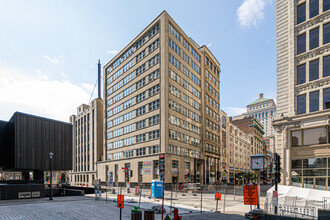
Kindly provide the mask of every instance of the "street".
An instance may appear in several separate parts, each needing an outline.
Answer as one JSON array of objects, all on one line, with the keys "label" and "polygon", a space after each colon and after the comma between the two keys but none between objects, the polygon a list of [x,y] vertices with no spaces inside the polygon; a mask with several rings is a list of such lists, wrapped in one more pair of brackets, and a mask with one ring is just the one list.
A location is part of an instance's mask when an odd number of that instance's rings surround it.
[{"label": "street", "polygon": [[[52,219],[111,219],[119,219],[119,211],[114,200],[110,201],[107,203],[103,200],[94,201],[94,198],[86,197],[55,197],[53,201],[49,201],[48,198],[28,200],[21,200],[1,201],[0,206],[0,219],[8,220],[21,219],[27,220]],[[243,216],[237,215],[223,214],[207,212],[190,214],[186,211],[183,215],[183,219],[244,219]],[[136,204],[137,203],[129,203],[125,201],[125,206],[122,212],[122,220],[131,219],[131,211]],[[161,219],[161,215],[159,214],[154,216],[157,220]],[[148,205],[154,205],[153,203]]]}]

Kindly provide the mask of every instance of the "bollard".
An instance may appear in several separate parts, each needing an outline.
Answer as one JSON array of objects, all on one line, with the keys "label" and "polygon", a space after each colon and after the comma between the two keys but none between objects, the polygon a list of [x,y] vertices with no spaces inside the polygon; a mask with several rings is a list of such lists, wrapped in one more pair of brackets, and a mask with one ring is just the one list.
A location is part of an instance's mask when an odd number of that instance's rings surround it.
[{"label": "bollard", "polygon": [[155,215],[153,210],[145,210],[144,213],[144,220],[154,220],[155,219]]},{"label": "bollard", "polygon": [[182,218],[182,216],[180,216],[179,217],[178,210],[177,208],[174,208],[173,213],[174,213],[174,217],[173,220],[181,220]]},{"label": "bollard", "polygon": [[139,208],[135,206],[133,210],[131,210],[131,220],[142,220],[142,213],[139,209]]}]

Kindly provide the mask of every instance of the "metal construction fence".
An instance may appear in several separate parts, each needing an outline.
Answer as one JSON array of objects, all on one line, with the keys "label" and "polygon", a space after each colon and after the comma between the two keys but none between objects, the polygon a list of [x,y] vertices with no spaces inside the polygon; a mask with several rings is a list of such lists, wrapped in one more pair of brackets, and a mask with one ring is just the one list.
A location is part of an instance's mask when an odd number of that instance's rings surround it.
[{"label": "metal construction fence", "polygon": [[[299,206],[287,205],[279,204],[278,207],[278,214],[280,215],[294,217],[306,218],[310,218],[314,219],[315,217],[317,220],[318,212],[318,211],[316,207],[310,206]],[[274,205],[266,203],[265,202],[264,211],[268,214],[274,214]]]}]

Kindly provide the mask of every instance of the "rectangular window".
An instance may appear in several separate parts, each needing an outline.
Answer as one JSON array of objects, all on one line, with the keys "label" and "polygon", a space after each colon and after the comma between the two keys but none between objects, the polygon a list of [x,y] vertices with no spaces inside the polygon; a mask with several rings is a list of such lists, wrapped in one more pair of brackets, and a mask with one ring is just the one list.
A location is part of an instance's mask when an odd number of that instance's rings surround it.
[{"label": "rectangular window", "polygon": [[130,150],[122,152],[124,153],[124,158],[127,158],[135,156],[133,154],[133,150]]},{"label": "rectangular window", "polygon": [[113,97],[113,103],[112,101],[113,104],[122,99],[122,93],[119,93],[119,94]]},{"label": "rectangular window", "polygon": [[299,24],[305,21],[306,19],[306,3],[304,3],[300,5],[297,8],[297,24]]},{"label": "rectangular window", "polygon": [[126,109],[133,105],[134,103],[134,98],[131,99],[123,103],[123,108]]},{"label": "rectangular window", "polygon": [[137,63],[142,60],[145,56],[145,50],[143,50],[143,51],[139,53],[136,57],[136,63]]},{"label": "rectangular window", "polygon": [[136,123],[136,127],[137,131],[139,129],[141,129],[145,127],[145,120],[143,120]]},{"label": "rectangular window", "polygon": [[317,28],[315,29],[310,31],[310,47],[309,49],[311,50],[318,47],[319,45],[319,28]]},{"label": "rectangular window", "polygon": [[134,93],[134,85],[133,85],[129,87],[123,91],[123,93],[124,97],[125,97],[132,93],[133,91]]},{"label": "rectangular window", "polygon": [[174,56],[169,53],[169,60],[177,69],[181,70],[181,64]]},{"label": "rectangular window", "polygon": [[131,81],[134,77],[134,72],[131,73],[123,79],[123,81],[124,85]]},{"label": "rectangular window", "polygon": [[187,49],[188,52],[189,50],[189,44],[183,37],[183,43],[182,41],[183,46]]},{"label": "rectangular window", "polygon": [[124,134],[134,131],[134,126],[132,123],[131,125],[125,126],[124,129]]},{"label": "rectangular window", "polygon": [[129,120],[133,118],[134,118],[134,111],[130,112],[124,115],[124,122]]},{"label": "rectangular window", "polygon": [[158,109],[160,104],[159,100],[156,100],[150,103],[149,104],[149,112],[154,110]]},{"label": "rectangular window", "polygon": [[297,38],[297,54],[300,54],[305,52],[306,50],[306,34],[301,34],[303,35],[299,35]]},{"label": "rectangular window", "polygon": [[319,13],[319,0],[310,0],[310,18],[317,16]]},{"label": "rectangular window", "polygon": [[143,106],[139,108],[136,110],[136,116],[141,116],[139,115],[145,114],[146,110],[145,106]]},{"label": "rectangular window", "polygon": [[123,60],[125,60],[132,54],[134,49],[133,48],[132,46],[123,56]]},{"label": "rectangular window", "polygon": [[149,147],[149,154],[155,154],[160,152],[160,146],[158,145],[154,146]]},{"label": "rectangular window", "polygon": [[145,64],[142,65],[136,69],[136,76],[138,76],[145,72]]},{"label": "rectangular window", "polygon": [[152,58],[150,59],[148,64],[149,68],[150,68],[155,65],[159,62],[159,54],[156,55]]},{"label": "rectangular window", "polygon": [[121,111],[122,109],[122,105],[120,105],[114,108],[113,109],[113,115],[114,115]]},{"label": "rectangular window", "polygon": [[136,90],[138,90],[138,89],[143,87],[145,84],[145,78],[144,78],[140,80],[136,83]]},{"label": "rectangular window", "polygon": [[311,92],[310,95],[310,112],[318,111],[319,109],[319,91],[314,91],[316,92]]},{"label": "rectangular window", "polygon": [[330,56],[325,56],[327,57],[323,57],[323,77],[325,77],[330,76]]},{"label": "rectangular window", "polygon": [[309,81],[311,81],[315,80],[319,78],[319,60],[315,60],[311,62],[310,63],[309,71],[310,71],[309,77]]},{"label": "rectangular window", "polygon": [[122,73],[122,69],[119,70],[115,73],[114,73],[112,77],[112,81],[113,81],[119,77]]},{"label": "rectangular window", "polygon": [[156,115],[154,116],[153,116],[148,119],[149,123],[149,126],[151,126],[159,123],[160,121],[160,115]]},{"label": "rectangular window", "polygon": [[297,96],[297,114],[302,114],[306,113],[306,94],[301,95]]},{"label": "rectangular window", "polygon": [[124,146],[128,146],[134,144],[134,137],[131,137],[127,138],[123,140],[124,144]]},{"label": "rectangular window", "polygon": [[151,140],[158,139],[160,135],[160,130],[157,130],[149,132],[149,140]]},{"label": "rectangular window", "polygon": [[324,12],[330,9],[330,0],[323,0],[323,10]]},{"label": "rectangular window", "polygon": [[324,144],[328,141],[326,139],[327,135],[327,131],[326,127],[320,127],[322,128],[317,128],[307,129],[303,130],[303,144],[304,146],[309,145],[320,144]]},{"label": "rectangular window", "polygon": [[112,133],[112,136],[115,137],[122,135],[122,129],[121,128],[116,130],[115,129]]},{"label": "rectangular window", "polygon": [[140,149],[136,149],[136,156],[142,156],[146,154],[146,148],[138,148]]},{"label": "rectangular window", "polygon": [[149,74],[149,82],[151,82],[159,78],[159,69],[158,69],[153,72]]},{"label": "rectangular window", "polygon": [[147,141],[146,140],[146,135],[144,134],[139,134],[141,135],[137,135],[136,138],[136,143],[139,143]]},{"label": "rectangular window", "polygon": [[136,103],[138,103],[144,100],[145,98],[145,94],[147,93],[143,92],[142,93],[136,96]]},{"label": "rectangular window", "polygon": [[136,49],[136,50],[142,46],[144,44],[145,40],[145,36],[143,37],[138,41],[137,42],[135,45]]},{"label": "rectangular window", "polygon": [[153,87],[149,89],[149,97],[150,97],[157,94],[158,92],[159,94],[159,84],[158,84]]},{"label": "rectangular window", "polygon": [[151,53],[158,48],[159,44],[159,39],[156,40],[152,43],[150,44],[148,48],[149,52],[149,55]]},{"label": "rectangular window", "polygon": [[[327,88],[323,90],[323,107],[324,105],[323,109],[330,109],[330,88]],[[329,131],[330,133],[330,129],[329,127]],[[330,137],[329,138],[330,140]]]},{"label": "rectangular window", "polygon": [[323,27],[323,44],[326,44],[330,42],[330,23],[326,23],[328,24],[324,24]]},{"label": "rectangular window", "polygon": [[156,25],[149,31],[147,35],[148,35],[149,39],[153,37],[153,36],[159,32],[159,25],[158,24]]},{"label": "rectangular window", "polygon": [[200,57],[196,51],[192,48],[191,49],[191,53],[196,59],[196,60],[200,61]]},{"label": "rectangular window", "polygon": [[169,31],[174,35],[172,36],[176,37],[179,42],[181,42],[181,36],[180,35],[170,23],[169,25]]},{"label": "rectangular window", "polygon": [[304,65],[297,66],[297,85],[302,84],[306,82],[306,64],[302,64]]},{"label": "rectangular window", "polygon": [[132,67],[133,67],[134,63],[134,59],[130,60],[125,66],[124,64],[123,71],[124,72],[125,72]]},{"label": "rectangular window", "polygon": [[171,47],[180,57],[181,55],[181,51],[180,47],[179,47],[173,42],[171,38],[169,38],[169,47]]},{"label": "rectangular window", "polygon": [[185,61],[185,62],[189,64],[189,59],[188,55],[183,52],[183,58]]}]

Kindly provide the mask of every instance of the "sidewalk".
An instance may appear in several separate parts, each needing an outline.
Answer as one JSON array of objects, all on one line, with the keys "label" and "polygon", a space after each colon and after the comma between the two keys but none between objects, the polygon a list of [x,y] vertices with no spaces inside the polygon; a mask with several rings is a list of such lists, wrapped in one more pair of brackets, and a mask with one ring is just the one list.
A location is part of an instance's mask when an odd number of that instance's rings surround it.
[{"label": "sidewalk", "polygon": [[[165,191],[165,198],[164,202],[165,208],[167,213],[169,213],[172,200],[172,207],[178,208],[180,214],[200,213],[201,209],[201,195],[199,191],[195,197],[192,192],[188,192],[184,195],[180,192],[173,192],[171,201],[171,191]],[[243,196],[241,195],[226,195],[222,194],[222,200],[218,202],[218,209],[221,213],[236,214],[243,216],[246,213],[250,211],[250,205],[244,205]],[[142,190],[141,196],[141,200],[140,209],[150,209],[154,206],[158,205],[162,205],[162,198],[150,198],[150,189]],[[203,196],[202,206],[203,204],[203,212],[215,212],[216,208],[216,202],[214,198],[215,195],[212,193],[203,193],[202,198]],[[122,194],[125,195],[125,203],[127,203],[135,206],[139,206],[139,196],[132,193],[127,194],[126,188],[122,188]],[[117,194],[112,194],[108,193],[108,200],[115,202],[117,198]],[[265,201],[265,197],[261,197],[260,207],[263,208]],[[102,193],[102,198],[104,201],[107,193]],[[88,197],[95,197],[95,194],[89,194]],[[116,187],[116,193],[117,193],[118,189]],[[254,209],[255,205],[251,208]]]}]

